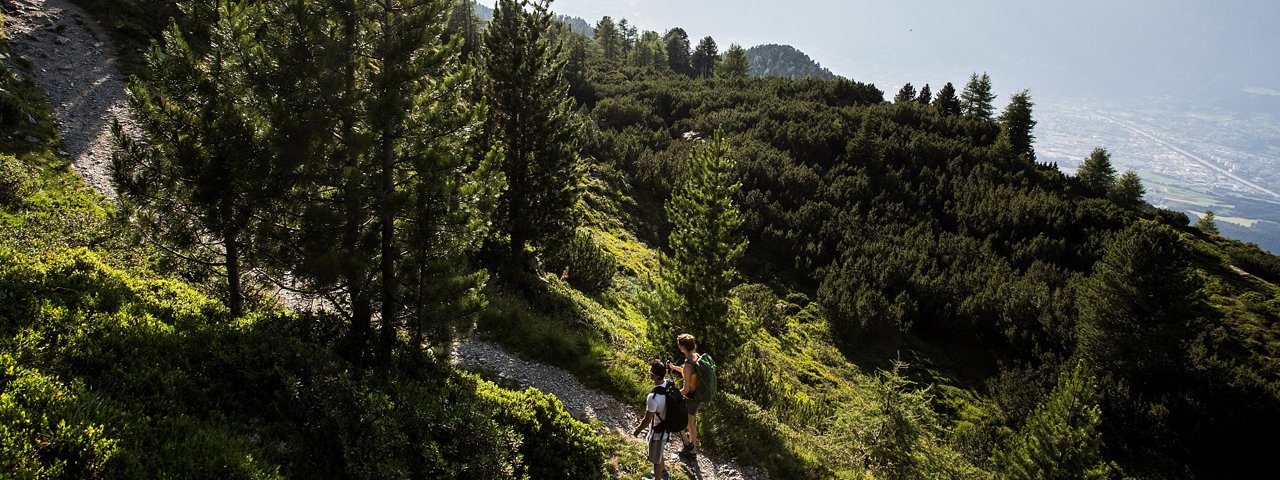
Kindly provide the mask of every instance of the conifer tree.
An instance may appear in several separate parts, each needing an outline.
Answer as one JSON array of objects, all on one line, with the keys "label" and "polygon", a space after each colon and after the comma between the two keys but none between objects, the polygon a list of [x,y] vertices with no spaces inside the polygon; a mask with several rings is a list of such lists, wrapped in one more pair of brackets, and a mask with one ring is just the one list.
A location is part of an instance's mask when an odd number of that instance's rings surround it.
[{"label": "conifer tree", "polygon": [[664,70],[668,69],[668,64],[666,54],[666,47],[662,38],[657,32],[651,31],[645,31],[641,35],[635,46],[631,59],[631,63],[636,66],[644,68],[650,68],[660,70]]},{"label": "conifer tree", "polygon": [[[268,2],[272,27],[261,33],[267,51],[282,68],[267,69],[270,87],[259,99],[287,98],[298,135],[280,137],[281,149],[302,151],[309,159],[289,194],[291,207],[273,213],[280,219],[272,230],[276,268],[291,275],[293,288],[324,297],[351,319],[348,352],[362,365],[371,351],[384,367],[403,327],[408,326],[419,341],[424,333],[444,333],[443,323],[460,318],[479,300],[476,291],[483,277],[468,266],[465,256],[484,235],[485,208],[494,201],[493,173],[487,163],[476,163],[471,152],[485,110],[471,99],[473,71],[460,61],[460,39],[443,42],[449,0],[357,2],[350,0]],[[375,349],[371,349],[374,311],[379,313],[381,333]],[[431,338],[432,345],[443,344],[448,338]]]},{"label": "conifer tree", "polygon": [[1116,182],[1115,176],[1116,172],[1111,163],[1109,151],[1100,147],[1094,149],[1081,165],[1075,177],[1078,183],[1088,195],[1100,197],[1108,193]]},{"label": "conifer tree", "polygon": [[707,144],[699,147],[691,154],[689,176],[675,191],[665,207],[672,226],[669,243],[672,252],[664,280],[677,300],[677,305],[669,306],[677,312],[669,317],[678,324],[654,325],[651,331],[659,345],[664,345],[680,331],[694,332],[706,345],[705,350],[724,356],[730,355],[740,332],[729,316],[729,292],[737,280],[736,264],[748,244],[741,230],[743,219],[733,198],[741,186],[734,179],[735,162],[728,141],[718,131]]},{"label": "conifer tree", "polygon": [[992,86],[989,76],[984,72],[980,78],[976,73],[973,73],[960,96],[960,100],[964,115],[971,118],[990,119],[994,111],[993,102],[996,97],[992,91]]},{"label": "conifer tree", "polygon": [[526,247],[530,242],[546,245],[551,238],[573,228],[572,208],[580,195],[581,164],[575,139],[577,129],[563,72],[564,66],[558,47],[550,44],[548,34],[552,20],[546,2],[531,3],[526,0],[501,0],[485,39],[484,67],[488,77],[487,96],[492,103],[490,118],[491,127],[505,151],[503,166],[508,185],[500,199],[500,225],[508,238],[510,258],[523,266]]},{"label": "conifer tree", "polygon": [[919,94],[915,99],[916,103],[923,105],[929,105],[932,100],[932,93],[929,85],[927,84],[920,89]]},{"label": "conifer tree", "polygon": [[731,44],[729,48],[725,53],[716,72],[717,77],[732,79],[736,79],[747,78],[750,73],[750,63],[749,63],[746,50],[737,44]]},{"label": "conifer tree", "polygon": [[894,98],[894,104],[902,104],[915,101],[917,93],[913,85],[909,81],[901,88]]},{"label": "conifer tree", "polygon": [[1044,401],[1030,415],[1023,426],[1010,440],[1005,450],[996,453],[995,462],[1001,478],[1016,480],[1061,479],[1100,479],[1109,477],[1110,465],[1102,459],[1101,415],[1098,387],[1094,378],[1088,374],[1082,363],[1077,365],[1069,372],[1063,372],[1059,377],[1057,385]]},{"label": "conifer tree", "polygon": [[623,59],[622,55],[623,43],[623,34],[610,16],[605,16],[595,25],[595,39],[604,61],[609,62],[619,61]]},{"label": "conifer tree", "polygon": [[1001,134],[1009,144],[1015,154],[1029,161],[1034,161],[1035,155],[1033,144],[1035,138],[1032,131],[1036,123],[1032,115],[1032,104],[1028,90],[1024,90],[1013,95],[999,119],[1002,127]]},{"label": "conifer tree", "polygon": [[682,28],[676,27],[669,30],[664,37],[667,59],[669,67],[673,72],[691,76],[693,75],[691,64],[690,40],[687,34]]},{"label": "conifer tree", "polygon": [[1195,226],[1197,229],[1206,234],[1215,235],[1220,234],[1216,224],[1215,215],[1212,210],[1207,210],[1203,216],[1198,220]]},{"label": "conifer tree", "polygon": [[1167,387],[1171,376],[1182,370],[1183,345],[1200,305],[1199,282],[1188,260],[1188,252],[1178,233],[1158,223],[1142,220],[1118,233],[1107,245],[1101,258],[1081,289],[1077,302],[1079,313],[1076,354],[1094,371],[1106,373],[1112,378],[1123,380],[1140,392],[1147,392],[1160,385]]},{"label": "conifer tree", "polygon": [[480,21],[475,12],[476,4],[475,0],[455,0],[449,16],[448,25],[445,31],[446,35],[456,35],[462,38],[462,47],[461,54],[464,61],[468,60],[474,53],[478,47],[478,41],[480,32],[479,25]]},{"label": "conifer tree", "polygon": [[1132,170],[1127,170],[1120,178],[1110,192],[1111,199],[1117,204],[1123,207],[1131,209],[1137,209],[1142,206],[1145,193],[1145,189],[1138,174]]},{"label": "conifer tree", "polygon": [[944,115],[960,115],[961,111],[961,107],[960,100],[957,98],[955,89],[951,83],[947,82],[939,91],[933,103]]},{"label": "conifer tree", "polygon": [[696,78],[712,78],[714,74],[719,58],[718,48],[716,43],[712,37],[707,36],[700,41],[692,54],[690,59],[691,67]]},{"label": "conifer tree", "polygon": [[156,242],[174,252],[196,248],[195,258],[213,258],[202,262],[221,269],[226,278],[226,303],[233,317],[244,313],[243,275],[252,265],[245,264],[255,253],[252,233],[264,210],[280,200],[293,172],[292,166],[277,162],[267,138],[272,132],[261,105],[250,98],[252,82],[248,77],[250,58],[243,54],[254,42],[251,20],[259,15],[253,7],[220,0],[214,7],[207,51],[199,54],[188,43],[176,23],[171,23],[161,42],[154,44],[146,57],[155,78],[147,84],[134,78],[129,87],[129,100],[149,143],[135,141],[115,125],[114,132],[118,147],[112,158],[113,179],[123,199],[136,206],[135,219],[156,236]]}]

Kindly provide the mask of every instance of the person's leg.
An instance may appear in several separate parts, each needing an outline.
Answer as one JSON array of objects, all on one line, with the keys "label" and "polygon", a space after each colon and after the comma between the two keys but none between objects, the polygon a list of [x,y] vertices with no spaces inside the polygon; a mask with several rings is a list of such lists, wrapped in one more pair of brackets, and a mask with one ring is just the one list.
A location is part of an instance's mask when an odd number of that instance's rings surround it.
[{"label": "person's leg", "polygon": [[648,459],[653,466],[653,480],[661,479],[665,470],[665,467],[663,458],[665,442],[656,438],[649,441],[648,455]]},{"label": "person's leg", "polygon": [[697,436],[696,413],[691,411],[688,417],[688,422],[689,424],[687,429],[688,437],[688,443],[696,447],[697,443]]}]

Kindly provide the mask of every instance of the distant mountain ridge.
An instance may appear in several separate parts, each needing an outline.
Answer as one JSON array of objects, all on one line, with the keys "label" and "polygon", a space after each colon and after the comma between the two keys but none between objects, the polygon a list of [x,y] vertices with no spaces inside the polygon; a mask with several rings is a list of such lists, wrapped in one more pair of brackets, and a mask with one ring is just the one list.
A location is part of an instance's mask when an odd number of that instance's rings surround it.
[{"label": "distant mountain ridge", "polygon": [[803,52],[789,45],[767,44],[752,47],[746,51],[751,68],[750,75],[754,77],[778,77],[794,79],[803,78],[814,78],[830,80],[838,77],[830,71],[823,67]]}]

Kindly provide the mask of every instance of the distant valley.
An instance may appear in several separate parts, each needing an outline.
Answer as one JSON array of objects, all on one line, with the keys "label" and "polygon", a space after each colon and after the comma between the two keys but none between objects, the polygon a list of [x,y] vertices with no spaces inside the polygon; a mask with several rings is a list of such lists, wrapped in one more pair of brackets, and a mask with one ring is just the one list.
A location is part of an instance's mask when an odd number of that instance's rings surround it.
[{"label": "distant valley", "polygon": [[1214,212],[1220,229],[1225,235],[1256,244],[1272,252],[1280,252],[1280,148],[1280,119],[1264,113],[1236,114],[1210,109],[1114,105],[1100,106],[1092,104],[1043,101],[1037,104],[1036,148],[1039,161],[1057,163],[1064,171],[1073,172],[1093,147],[1102,146],[1110,151],[1117,170],[1133,169],[1139,173],[1147,188],[1146,200],[1155,206],[1185,212],[1194,221],[1208,209]]}]

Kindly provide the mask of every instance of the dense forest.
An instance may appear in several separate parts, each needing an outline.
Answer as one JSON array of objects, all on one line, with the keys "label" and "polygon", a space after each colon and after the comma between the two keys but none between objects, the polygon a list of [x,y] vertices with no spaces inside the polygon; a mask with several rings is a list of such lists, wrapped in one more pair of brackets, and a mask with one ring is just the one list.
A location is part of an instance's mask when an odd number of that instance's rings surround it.
[{"label": "dense forest", "polygon": [[451,342],[476,332],[522,355],[569,370],[589,385],[640,407],[648,360],[673,357],[675,333],[693,332],[720,364],[720,393],[697,417],[702,448],[785,478],[1234,478],[1263,473],[1280,440],[1280,258],[1217,234],[1214,224],[1146,205],[1139,176],[1115,171],[1105,145],[1079,153],[1086,161],[1074,176],[1035,159],[1034,99],[1028,89],[998,102],[986,73],[887,91],[769,53],[765,76],[822,78],[761,78],[750,51],[673,28],[659,34],[604,16],[589,35],[558,21],[545,2],[500,0],[486,21],[470,1],[222,0],[84,0],[79,2],[109,27],[132,80],[128,93],[146,139],[117,130],[112,172],[119,198],[108,200],[83,186],[59,153],[51,111],[20,61],[4,61],[0,89],[0,260],[0,471],[19,478],[420,478],[636,478],[648,471],[641,446],[569,415],[557,399],[533,389],[510,390],[449,363]]},{"label": "dense forest", "polygon": [[810,78],[816,78],[826,80],[834,80],[836,76],[804,53],[789,45],[766,44],[754,46],[747,50],[748,58],[751,65],[751,77],[778,77],[795,79]]}]

